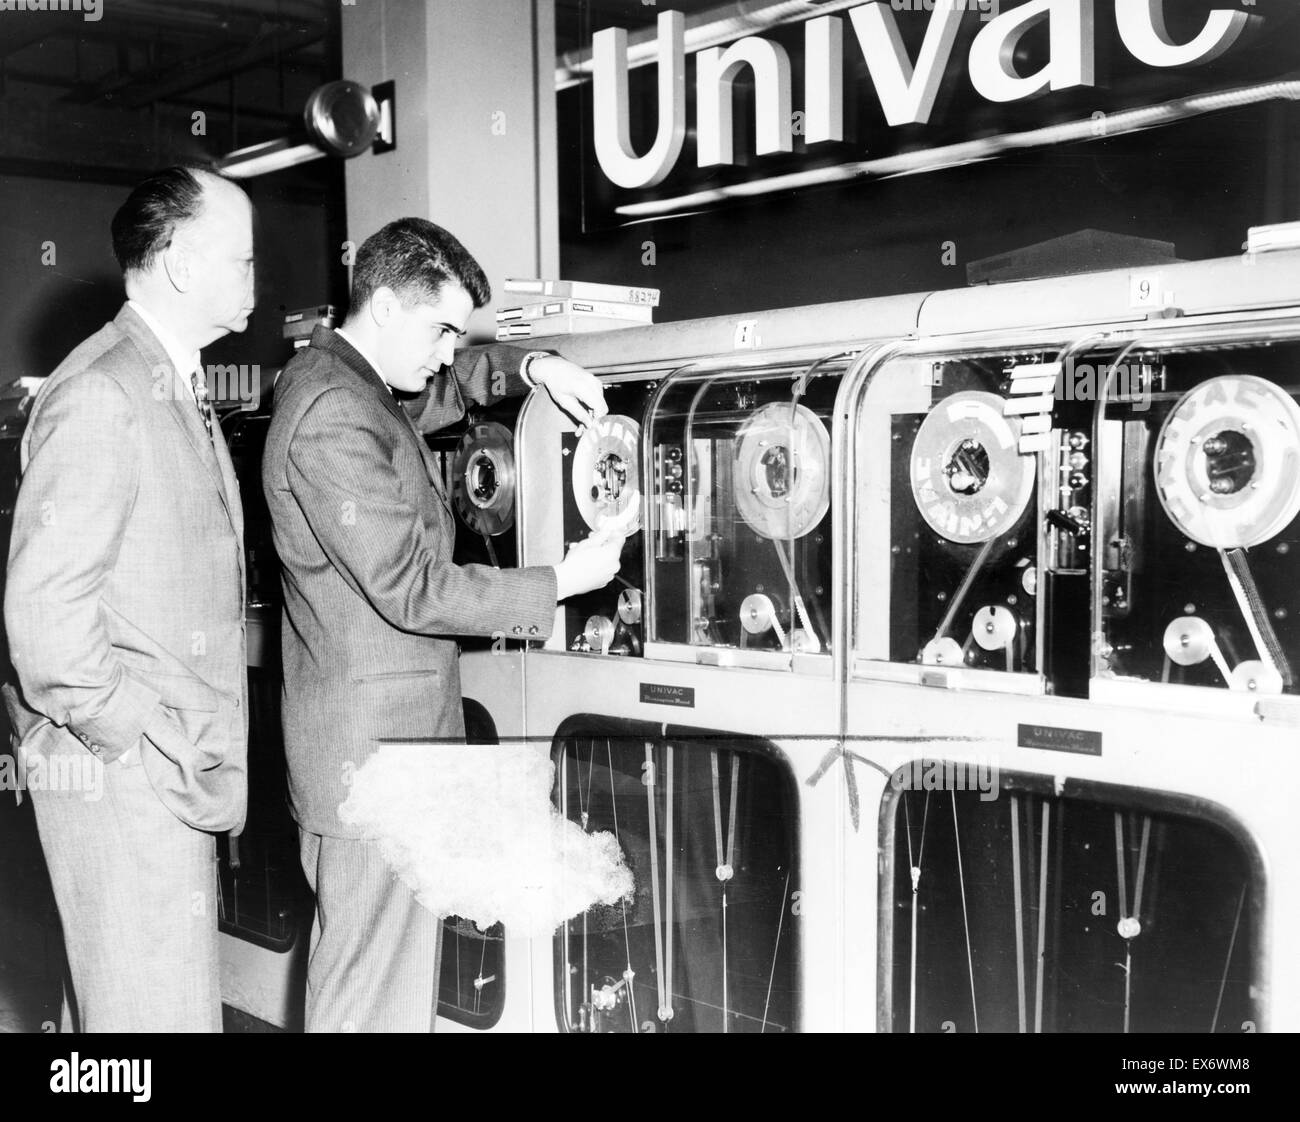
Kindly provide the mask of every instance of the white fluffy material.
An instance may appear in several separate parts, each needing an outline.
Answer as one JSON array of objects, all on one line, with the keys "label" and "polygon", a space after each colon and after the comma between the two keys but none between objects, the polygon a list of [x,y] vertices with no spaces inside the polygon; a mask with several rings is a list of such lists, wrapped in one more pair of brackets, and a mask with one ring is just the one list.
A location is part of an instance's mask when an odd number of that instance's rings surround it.
[{"label": "white fluffy material", "polygon": [[598,904],[614,904],[632,894],[635,885],[613,834],[588,834],[577,824],[562,818],[551,804],[554,765],[538,750],[514,746],[437,745],[383,745],[354,774],[349,795],[339,809],[340,818],[377,842],[384,857],[397,876],[413,890],[422,905],[439,916],[458,915],[484,928],[501,921],[513,935],[549,936],[560,923]]}]

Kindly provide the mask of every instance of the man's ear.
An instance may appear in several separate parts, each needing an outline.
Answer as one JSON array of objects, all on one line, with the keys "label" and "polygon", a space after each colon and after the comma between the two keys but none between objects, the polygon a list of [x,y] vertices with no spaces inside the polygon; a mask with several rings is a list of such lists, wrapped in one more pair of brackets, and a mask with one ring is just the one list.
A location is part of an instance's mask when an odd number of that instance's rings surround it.
[{"label": "man's ear", "polygon": [[172,243],[162,251],[161,258],[164,271],[173,288],[182,294],[190,290],[192,283],[193,255],[183,243],[173,238]]},{"label": "man's ear", "polygon": [[375,324],[380,327],[386,326],[392,319],[400,305],[395,292],[389,286],[381,286],[372,293],[368,303],[368,309],[370,316]]}]

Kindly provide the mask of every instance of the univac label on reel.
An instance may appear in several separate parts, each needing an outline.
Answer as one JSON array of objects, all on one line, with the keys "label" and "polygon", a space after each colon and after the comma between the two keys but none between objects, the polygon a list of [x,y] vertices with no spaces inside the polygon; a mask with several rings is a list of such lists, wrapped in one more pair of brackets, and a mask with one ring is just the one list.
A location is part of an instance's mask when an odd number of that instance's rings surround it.
[{"label": "univac label on reel", "polygon": [[1066,752],[1098,756],[1102,755],[1102,734],[1096,731],[1027,724],[1018,724],[1018,746],[1025,748]]},{"label": "univac label on reel", "polygon": [[640,699],[642,703],[666,705],[678,707],[695,708],[695,688],[666,684],[643,682],[640,685]]}]

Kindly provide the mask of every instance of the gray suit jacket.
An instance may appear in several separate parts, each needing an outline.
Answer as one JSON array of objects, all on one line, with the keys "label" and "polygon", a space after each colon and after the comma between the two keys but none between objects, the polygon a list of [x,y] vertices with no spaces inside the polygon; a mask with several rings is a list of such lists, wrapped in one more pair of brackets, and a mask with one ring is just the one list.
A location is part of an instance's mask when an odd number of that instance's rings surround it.
[{"label": "gray suit jacket", "polygon": [[5,598],[5,625],[21,692],[6,683],[5,701],[22,752],[90,751],[107,763],[136,747],[156,794],[180,820],[209,832],[242,828],[247,801],[243,520],[236,478],[220,429],[210,443],[192,396],[150,329],[125,305],[116,318],[72,352],[41,386],[22,441],[23,478],[14,515]]},{"label": "gray suit jacket", "polygon": [[[548,637],[554,620],[556,583],[551,567],[507,570],[453,564],[454,519],[433,459],[412,421],[368,363],[334,331],[317,327],[309,346],[294,356],[277,381],[273,417],[263,457],[263,480],[284,580],[283,721],[292,810],[303,829],[340,838],[358,835],[336,816],[354,769],[364,763],[381,738],[456,739],[464,734],[456,636]],[[425,432],[449,423],[464,413],[464,396],[483,403],[525,390],[516,370],[523,351],[502,346],[458,361],[453,378],[435,378],[416,424]]]}]

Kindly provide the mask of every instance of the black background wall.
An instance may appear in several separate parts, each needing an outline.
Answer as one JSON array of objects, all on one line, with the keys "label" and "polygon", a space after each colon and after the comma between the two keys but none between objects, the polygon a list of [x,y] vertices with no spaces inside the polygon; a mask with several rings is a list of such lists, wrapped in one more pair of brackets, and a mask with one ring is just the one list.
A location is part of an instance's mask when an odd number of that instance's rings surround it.
[{"label": "black background wall", "polygon": [[[869,180],[706,206],[678,218],[622,224],[616,205],[679,196],[702,188],[1092,117],[1206,92],[1247,86],[1300,73],[1300,3],[1275,0],[1254,6],[1261,19],[1220,60],[1196,68],[1156,71],[1131,58],[1118,42],[1112,2],[1097,0],[1098,85],[1005,106],[993,106],[975,93],[964,68],[970,42],[983,25],[976,11],[967,12],[931,124],[890,129],[846,17],[844,31],[846,142],[806,148],[797,135],[792,155],[752,156],[752,82],[746,67],[735,85],[736,167],[701,171],[695,167],[695,62],[687,57],[688,140],[671,176],[653,190],[625,191],[613,186],[599,168],[592,140],[590,82],[559,93],[561,269],[566,277],[659,287],[663,296],[655,318],[666,320],[965,285],[967,263],[1088,228],[1174,243],[1179,258],[1200,259],[1239,253],[1249,226],[1300,219],[1300,110],[1295,102],[1275,102],[1214,114],[1149,131],[1038,150],[901,178]],[[592,33],[604,27],[645,28],[665,7],[694,12],[711,5],[685,2],[647,7],[629,0],[560,4],[558,30],[563,48],[590,47]],[[633,150],[646,152],[657,126],[656,65],[631,69]],[[762,36],[785,47],[792,61],[794,109],[802,107],[803,29],[796,25],[766,30]],[[1209,0],[1167,2],[1171,32],[1188,40],[1204,25]],[[914,58],[930,16],[920,10],[895,15]],[[1027,74],[1042,63],[1047,42],[1032,34],[1017,65]],[[643,264],[646,241],[654,243],[654,265]]]}]

